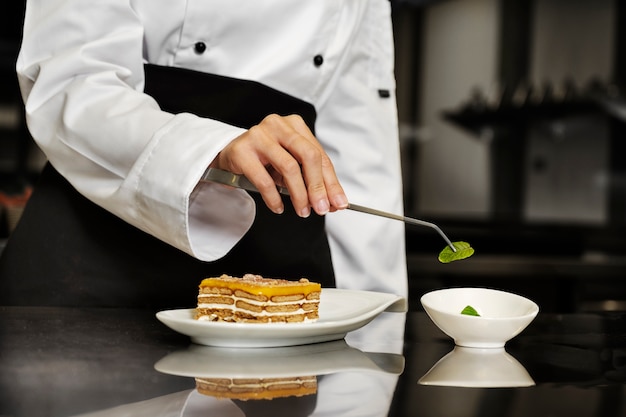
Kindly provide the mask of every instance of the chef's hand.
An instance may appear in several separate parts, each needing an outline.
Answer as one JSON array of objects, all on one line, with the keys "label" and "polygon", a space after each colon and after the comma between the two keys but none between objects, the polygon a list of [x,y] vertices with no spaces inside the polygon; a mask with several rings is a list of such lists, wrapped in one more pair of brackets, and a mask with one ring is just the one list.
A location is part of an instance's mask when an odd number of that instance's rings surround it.
[{"label": "chef's hand", "polygon": [[320,215],[348,207],[348,200],[338,180],[330,158],[299,115],[279,116],[274,114],[266,117],[263,121],[235,139],[220,152],[211,165],[213,167],[244,175],[258,188],[266,205],[275,213],[282,213],[284,209],[283,203],[275,185],[285,186],[289,190],[292,203],[297,214],[302,217],[308,217],[312,209]]}]

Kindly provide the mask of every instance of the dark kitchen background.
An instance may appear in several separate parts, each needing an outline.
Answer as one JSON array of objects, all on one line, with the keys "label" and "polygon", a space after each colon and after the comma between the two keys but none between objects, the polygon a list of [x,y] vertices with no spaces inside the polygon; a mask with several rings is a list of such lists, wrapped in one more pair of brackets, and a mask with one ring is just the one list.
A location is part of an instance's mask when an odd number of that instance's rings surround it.
[{"label": "dark kitchen background", "polygon": [[[396,74],[407,215],[437,223],[451,239],[469,241],[477,252],[469,260],[443,265],[436,258],[445,243],[432,229],[407,227],[407,251],[412,308],[419,309],[419,296],[430,289],[457,285],[488,286],[517,292],[536,300],[544,311],[626,310],[626,89],[626,3],[611,0],[397,0],[392,1],[396,46]],[[0,250],[8,239],[45,160],[27,133],[14,68],[19,45],[24,2],[9,0],[0,19]]]}]

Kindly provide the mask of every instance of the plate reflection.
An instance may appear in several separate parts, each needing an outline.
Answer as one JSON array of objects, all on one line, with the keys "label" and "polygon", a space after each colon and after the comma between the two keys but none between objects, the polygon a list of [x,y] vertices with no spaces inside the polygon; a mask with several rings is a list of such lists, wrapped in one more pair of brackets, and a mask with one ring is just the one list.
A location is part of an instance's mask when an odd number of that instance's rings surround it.
[{"label": "plate reflection", "polygon": [[155,365],[155,369],[164,373],[195,378],[197,393],[216,398],[245,401],[252,400],[272,400],[280,398],[313,396],[317,394],[319,377],[337,373],[377,373],[399,375],[404,370],[404,359],[402,355],[387,353],[368,353],[349,346],[344,339],[339,341],[300,346],[256,349],[242,348],[227,348],[192,345],[186,349],[174,352],[159,360]]}]

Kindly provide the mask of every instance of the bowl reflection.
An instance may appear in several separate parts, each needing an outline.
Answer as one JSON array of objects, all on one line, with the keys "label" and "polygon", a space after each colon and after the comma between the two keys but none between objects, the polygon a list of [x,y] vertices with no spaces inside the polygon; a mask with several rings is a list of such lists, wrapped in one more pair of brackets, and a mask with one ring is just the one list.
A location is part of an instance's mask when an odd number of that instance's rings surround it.
[{"label": "bowl reflection", "polygon": [[524,387],[536,385],[534,381],[525,368],[512,356],[506,352],[504,348],[490,348],[484,349],[455,346],[455,348],[436,363],[418,382],[422,385],[492,388],[503,387]]}]

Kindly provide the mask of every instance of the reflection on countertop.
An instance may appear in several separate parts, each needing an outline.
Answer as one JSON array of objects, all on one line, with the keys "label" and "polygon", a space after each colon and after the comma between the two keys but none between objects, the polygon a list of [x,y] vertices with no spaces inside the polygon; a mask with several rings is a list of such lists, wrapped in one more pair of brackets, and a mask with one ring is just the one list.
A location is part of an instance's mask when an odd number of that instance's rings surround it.
[{"label": "reflection on countertop", "polygon": [[[515,417],[528,415],[553,416],[626,416],[626,313],[562,314],[540,313],[526,329],[507,344],[505,351],[493,351],[481,356],[478,351],[455,349],[452,339],[440,331],[424,312],[384,313],[363,328],[347,334],[346,340],[266,352],[245,349],[232,351],[197,346],[156,320],[152,311],[113,309],[17,307],[0,307],[0,414],[13,417],[121,416],[180,417],[215,415],[224,416],[330,416],[413,417],[438,415]],[[222,400],[199,394],[193,377],[178,374],[257,377],[269,369],[277,369],[287,375],[307,371],[316,373],[316,394],[265,401]],[[491,370],[495,372],[489,379],[494,383],[498,370],[508,369],[507,377],[513,379],[514,372],[526,371],[535,384],[494,388],[464,386]],[[445,376],[457,383],[423,385],[425,375],[434,375],[452,364]],[[251,370],[240,368],[245,362],[258,365]],[[158,369],[168,364],[171,373],[161,373]],[[463,371],[465,376],[454,375],[454,371]],[[276,365],[285,358],[283,367]]]}]

